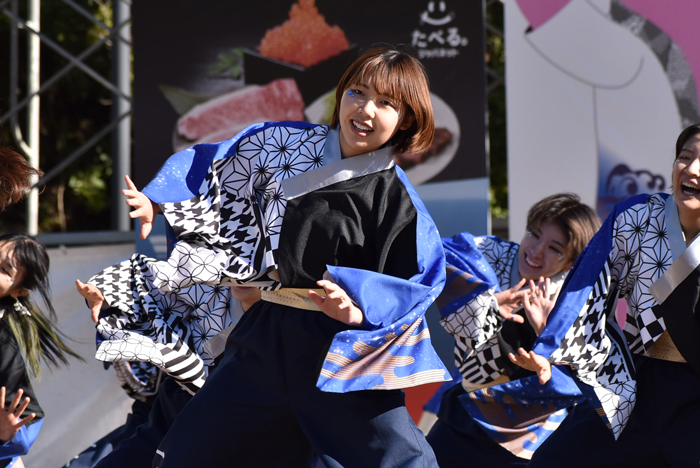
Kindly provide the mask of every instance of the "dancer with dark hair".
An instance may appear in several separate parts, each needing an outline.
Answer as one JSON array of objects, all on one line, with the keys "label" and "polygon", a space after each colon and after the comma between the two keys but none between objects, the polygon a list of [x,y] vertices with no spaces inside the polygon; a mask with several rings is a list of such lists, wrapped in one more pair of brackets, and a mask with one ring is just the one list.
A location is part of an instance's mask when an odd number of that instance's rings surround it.
[{"label": "dancer with dark hair", "polygon": [[[446,391],[439,406],[438,420],[427,435],[441,467],[508,467],[525,466],[535,450],[552,432],[566,415],[567,408],[582,398],[580,392],[563,398],[551,394],[551,388],[543,388],[531,373],[510,362],[506,356],[517,348],[531,346],[545,325],[547,318],[544,314],[526,314],[522,306],[525,284],[537,282],[552,295],[560,287],[575,260],[600,226],[599,217],[574,194],[553,194],[531,206],[527,216],[526,233],[520,244],[504,241],[494,236],[475,237],[466,232],[442,241],[445,248],[448,280],[445,289],[436,302],[440,310],[442,326],[455,337],[455,363],[462,376],[461,382]],[[507,397],[499,398],[493,390],[500,385],[512,388]]]},{"label": "dancer with dark hair", "polygon": [[[7,234],[0,237],[0,409],[7,409],[0,413],[0,466],[21,466],[20,456],[26,454],[36,438],[41,427],[44,414],[36,399],[29,378],[40,374],[41,359],[51,365],[66,364],[68,354],[81,359],[66,346],[50,319],[55,319],[55,312],[50,300],[48,278],[49,259],[44,248],[35,239],[23,234]],[[41,171],[31,166],[24,156],[7,147],[0,146],[0,210],[19,201],[27,195],[32,186],[33,179],[42,175]],[[29,294],[32,290],[38,292],[42,298],[48,312],[48,318],[30,301]]]},{"label": "dancer with dark hair", "polygon": [[[67,347],[50,319],[55,319],[55,312],[50,299],[48,278],[49,258],[43,246],[26,234],[15,233],[0,235],[0,380],[2,387],[0,394],[0,406],[6,409],[0,420],[0,466],[12,466],[20,455],[26,454],[37,436],[41,427],[44,413],[38,403],[28,376],[40,376],[42,360],[51,365],[66,364],[68,355],[82,359]],[[30,292],[37,292],[41,297],[49,317],[30,299]]]},{"label": "dancer with dark hair", "polygon": [[[431,345],[424,313],[444,284],[444,255],[436,227],[404,173],[393,164],[395,152],[425,150],[433,139],[434,125],[427,76],[419,61],[407,53],[386,47],[369,51],[352,64],[339,83],[331,127],[300,122],[270,122],[253,125],[229,141],[199,145],[172,156],[142,194],[131,186],[129,204],[137,209],[131,214],[142,219],[142,234],[149,230],[155,201],[180,240],[166,262],[144,262],[123,273],[128,280],[103,286],[108,304],[133,296],[131,285],[150,280],[154,284],[134,294],[145,299],[156,291],[178,291],[196,284],[253,286],[262,289],[262,300],[249,309],[229,337],[222,361],[180,414],[159,449],[160,466],[280,466],[309,468],[314,451],[327,467],[436,466],[432,450],[407,413],[401,388],[450,378]],[[182,381],[197,384],[196,373],[178,374]]]},{"label": "dancer with dark hair", "polygon": [[[697,466],[700,461],[699,431],[697,422],[700,417],[700,314],[698,310],[700,281],[700,124],[683,129],[677,140],[672,170],[673,194],[637,195],[617,204],[577,262],[556,302],[535,289],[525,305],[536,314],[549,314],[547,325],[529,352],[522,348],[510,355],[511,360],[537,373],[543,383],[551,379],[553,364],[564,364],[570,369],[587,402],[576,406],[558,429],[533,456],[530,466],[619,467]],[[618,297],[627,299],[628,309],[623,328],[618,327],[615,317],[615,304]]]}]

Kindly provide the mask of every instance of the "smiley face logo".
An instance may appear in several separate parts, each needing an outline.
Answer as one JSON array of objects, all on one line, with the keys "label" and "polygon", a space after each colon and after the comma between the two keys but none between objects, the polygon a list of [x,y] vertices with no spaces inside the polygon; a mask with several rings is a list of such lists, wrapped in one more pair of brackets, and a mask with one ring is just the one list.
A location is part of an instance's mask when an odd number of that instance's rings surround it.
[{"label": "smiley face logo", "polygon": [[446,13],[446,5],[445,1],[429,1],[428,3],[427,10],[422,12],[420,18],[421,22],[436,26],[441,26],[451,22],[454,18],[454,12]]}]

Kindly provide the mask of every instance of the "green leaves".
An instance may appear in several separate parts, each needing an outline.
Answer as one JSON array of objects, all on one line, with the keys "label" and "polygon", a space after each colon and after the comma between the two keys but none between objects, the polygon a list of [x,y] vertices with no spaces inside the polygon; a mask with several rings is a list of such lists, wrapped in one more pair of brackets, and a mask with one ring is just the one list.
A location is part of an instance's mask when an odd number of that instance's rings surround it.
[{"label": "green leaves", "polygon": [[218,61],[208,69],[208,74],[211,76],[216,76],[226,78],[237,79],[241,77],[243,69],[243,47],[237,47],[225,52],[220,53],[218,57]]},{"label": "green leaves", "polygon": [[179,115],[183,115],[195,106],[208,100],[212,97],[209,96],[197,94],[178,87],[163,85],[159,85],[159,88],[165,97],[170,103],[178,114]]},{"label": "green leaves", "polygon": [[73,173],[68,179],[68,186],[75,195],[79,197],[89,211],[94,213],[108,208],[110,203],[110,199],[108,191],[107,181],[111,175],[111,157],[105,153],[99,154],[99,164],[84,166],[79,170]]}]

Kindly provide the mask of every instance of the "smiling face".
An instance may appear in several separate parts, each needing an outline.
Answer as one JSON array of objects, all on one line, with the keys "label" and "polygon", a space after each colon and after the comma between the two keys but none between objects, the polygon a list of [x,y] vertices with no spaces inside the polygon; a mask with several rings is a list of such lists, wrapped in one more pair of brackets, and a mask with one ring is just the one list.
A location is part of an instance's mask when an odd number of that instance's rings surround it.
[{"label": "smiling face", "polygon": [[0,245],[0,298],[9,296],[16,297],[21,297],[29,292],[19,286],[22,280],[22,271],[16,265],[14,257],[14,251],[11,244],[3,241]]},{"label": "smiling face", "polygon": [[568,242],[566,237],[559,227],[550,222],[543,222],[541,225],[527,232],[521,242],[518,254],[518,268],[521,278],[537,281],[541,277],[550,277],[562,271],[570,269],[573,262],[566,256]]},{"label": "smiling face", "polygon": [[435,26],[441,26],[450,22],[454,17],[454,12],[447,13],[446,1],[434,2],[436,1],[430,1],[427,6],[427,10],[422,13],[420,18],[422,22]]},{"label": "smiling face", "polygon": [[347,158],[379,149],[393,137],[399,129],[407,129],[412,122],[403,122],[402,115],[401,104],[391,97],[379,93],[371,83],[364,84],[353,84],[346,89],[342,97],[339,110],[340,138],[340,145],[342,157]]},{"label": "smiling face", "polygon": [[679,215],[682,225],[685,220],[700,218],[700,134],[696,134],[688,139],[679,153],[674,163],[672,177],[673,191],[674,197],[678,207]]}]

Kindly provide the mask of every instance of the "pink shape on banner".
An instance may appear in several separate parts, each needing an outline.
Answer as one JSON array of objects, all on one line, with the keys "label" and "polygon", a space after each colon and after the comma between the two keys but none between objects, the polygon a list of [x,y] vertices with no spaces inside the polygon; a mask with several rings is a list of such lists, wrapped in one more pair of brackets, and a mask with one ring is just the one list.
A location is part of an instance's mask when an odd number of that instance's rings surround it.
[{"label": "pink shape on banner", "polygon": [[518,6],[532,28],[536,29],[545,23],[559,12],[562,8],[568,4],[571,0],[517,0]]},{"label": "pink shape on banner", "polygon": [[652,0],[622,0],[622,3],[635,12],[646,18],[666,33],[682,50],[691,68],[698,93],[700,93],[700,29],[697,24],[700,19],[700,3],[696,0],[666,0],[662,1]]}]

